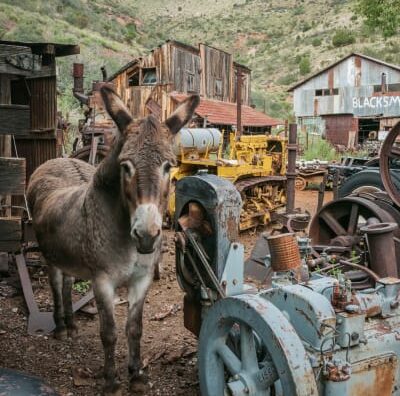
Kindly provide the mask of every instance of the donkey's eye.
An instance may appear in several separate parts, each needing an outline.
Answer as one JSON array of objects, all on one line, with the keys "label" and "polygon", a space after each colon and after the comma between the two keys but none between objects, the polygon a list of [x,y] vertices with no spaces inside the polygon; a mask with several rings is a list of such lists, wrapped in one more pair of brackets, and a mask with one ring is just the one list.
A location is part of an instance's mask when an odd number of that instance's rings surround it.
[{"label": "donkey's eye", "polygon": [[120,164],[123,171],[128,177],[133,177],[135,172],[134,168],[131,162],[129,161],[125,161]]},{"label": "donkey's eye", "polygon": [[163,167],[164,174],[165,174],[169,173],[172,167],[172,164],[168,162],[166,162]]}]

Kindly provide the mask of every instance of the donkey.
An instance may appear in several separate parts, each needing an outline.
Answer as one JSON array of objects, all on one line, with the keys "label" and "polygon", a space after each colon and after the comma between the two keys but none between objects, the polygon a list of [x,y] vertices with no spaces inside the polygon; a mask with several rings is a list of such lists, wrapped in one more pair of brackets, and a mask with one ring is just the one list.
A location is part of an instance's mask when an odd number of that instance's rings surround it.
[{"label": "donkey", "polygon": [[126,327],[129,350],[129,378],[131,391],[145,387],[145,380],[141,372],[140,343],[142,332],[142,315],[144,301],[153,277],[155,263],[159,256],[161,245],[162,219],[166,209],[169,191],[169,171],[176,161],[172,148],[172,138],[192,117],[200,98],[196,95],[187,98],[163,124],[151,114],[139,122],[134,121],[130,113],[113,89],[106,85],[100,91],[107,111],[118,127],[118,132],[109,154],[97,168],[79,160],[67,158],[59,158],[45,162],[32,174],[27,193],[34,227],[41,251],[49,267],[49,276],[54,302],[55,338],[76,334],[73,318],[71,299],[71,289],[75,277],[91,280],[99,313],[101,338],[105,354],[104,373],[105,380],[104,394],[109,395],[119,394],[120,390],[115,361],[116,331],[114,312],[114,296],[116,288],[123,284],[127,284],[129,305]]}]

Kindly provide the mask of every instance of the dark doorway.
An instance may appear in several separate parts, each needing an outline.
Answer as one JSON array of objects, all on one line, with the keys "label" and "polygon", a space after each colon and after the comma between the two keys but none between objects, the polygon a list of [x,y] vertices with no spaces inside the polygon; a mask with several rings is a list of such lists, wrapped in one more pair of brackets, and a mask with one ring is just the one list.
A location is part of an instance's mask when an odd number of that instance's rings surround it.
[{"label": "dark doorway", "polygon": [[371,132],[376,132],[375,137],[376,135],[375,140],[377,137],[380,125],[379,119],[369,118],[360,118],[358,121],[359,128],[358,131],[358,142],[359,144],[363,144],[368,138],[369,137]]}]

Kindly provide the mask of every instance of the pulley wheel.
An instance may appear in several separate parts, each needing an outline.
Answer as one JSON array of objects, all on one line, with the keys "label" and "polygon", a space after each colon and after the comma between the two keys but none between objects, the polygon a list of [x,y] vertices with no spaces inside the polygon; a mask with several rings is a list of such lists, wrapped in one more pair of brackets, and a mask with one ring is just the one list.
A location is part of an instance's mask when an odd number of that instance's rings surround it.
[{"label": "pulley wheel", "polygon": [[[202,325],[199,340],[199,360],[198,364],[201,394],[205,396],[219,396],[224,395],[241,396],[288,395],[295,396],[318,395],[314,374],[304,347],[292,326],[280,310],[259,295],[242,294],[238,296],[221,299],[210,308],[206,315]],[[232,337],[236,337],[237,342],[232,342]]]},{"label": "pulley wheel", "polygon": [[349,196],[344,198],[331,202],[322,207],[320,211],[314,216],[310,226],[310,235],[313,245],[333,246],[332,245],[352,248],[356,247],[360,241],[360,227],[367,224],[382,222],[397,222],[390,212],[384,209],[385,204],[379,205],[374,201],[362,197],[354,196]]},{"label": "pulley wheel", "polygon": [[382,179],[383,184],[386,190],[390,197],[397,206],[400,207],[400,193],[392,179],[391,175],[390,168],[391,161],[396,160],[400,160],[400,144],[396,142],[400,132],[400,122],[398,122],[390,131],[382,145],[380,153],[380,161],[379,161]]},{"label": "pulley wheel", "polygon": [[295,180],[295,186],[296,190],[302,191],[306,189],[307,184],[306,180],[302,177],[301,176],[297,176]]}]

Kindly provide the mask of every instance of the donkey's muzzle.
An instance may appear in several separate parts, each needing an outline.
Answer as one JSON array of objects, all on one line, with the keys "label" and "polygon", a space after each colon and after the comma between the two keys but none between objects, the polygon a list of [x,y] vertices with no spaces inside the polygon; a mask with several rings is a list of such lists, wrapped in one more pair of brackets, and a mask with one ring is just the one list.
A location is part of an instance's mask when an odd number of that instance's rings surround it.
[{"label": "donkey's muzzle", "polygon": [[154,252],[155,250],[156,243],[158,240],[161,232],[160,229],[156,235],[152,235],[148,233],[139,234],[135,229],[133,233],[137,241],[137,249],[138,253],[143,254],[150,254]]}]

